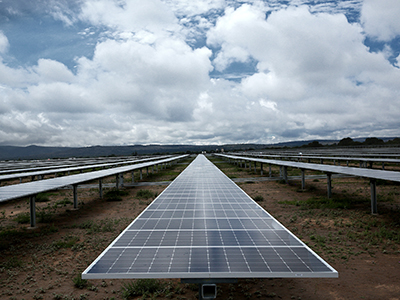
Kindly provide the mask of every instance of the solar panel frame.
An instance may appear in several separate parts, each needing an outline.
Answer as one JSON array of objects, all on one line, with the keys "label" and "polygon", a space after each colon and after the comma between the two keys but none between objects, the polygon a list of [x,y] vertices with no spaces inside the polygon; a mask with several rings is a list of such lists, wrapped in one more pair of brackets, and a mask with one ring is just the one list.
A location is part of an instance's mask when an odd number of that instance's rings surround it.
[{"label": "solar panel frame", "polygon": [[188,155],[183,155],[179,156],[175,156],[158,160],[119,167],[71,175],[29,182],[11,185],[3,186],[0,187],[0,202],[3,202],[24,197],[35,195],[39,193],[53,190],[72,185],[76,185],[94,180],[105,178],[111,176],[154,166],[154,165],[168,163],[178,160],[187,156]]},{"label": "solar panel frame", "polygon": [[341,174],[366,178],[373,179],[379,179],[391,181],[400,182],[400,172],[396,171],[389,171],[373,169],[359,168],[350,167],[344,166],[328,165],[308,163],[288,161],[255,158],[240,156],[230,155],[216,154],[219,156],[236,160],[242,160],[275,165],[288,167],[292,167],[301,169],[317,171],[334,174]]},{"label": "solar panel frame", "polygon": [[[83,279],[141,278],[209,278],[304,277],[320,277],[337,278],[338,273],[300,240],[290,232],[201,154],[118,236],[82,274]],[[207,168],[212,169],[212,173],[204,172]]]}]

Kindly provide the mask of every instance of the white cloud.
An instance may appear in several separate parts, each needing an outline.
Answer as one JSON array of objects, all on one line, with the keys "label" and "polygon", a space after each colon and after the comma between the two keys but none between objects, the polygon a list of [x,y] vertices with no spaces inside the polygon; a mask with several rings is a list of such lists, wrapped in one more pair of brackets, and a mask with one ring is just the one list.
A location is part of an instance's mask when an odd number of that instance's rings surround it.
[{"label": "white cloud", "polygon": [[7,52],[8,48],[9,48],[9,44],[8,39],[0,29],[0,54]]},{"label": "white cloud", "polygon": [[[263,125],[271,126],[282,135],[293,138],[317,133],[318,125],[325,124],[318,129],[323,136],[325,130],[331,132],[344,130],[346,126],[354,120],[363,125],[378,121],[381,117],[381,113],[388,115],[392,122],[396,122],[391,110],[395,108],[400,109],[395,91],[400,84],[399,70],[392,67],[386,59],[384,53],[370,53],[363,43],[364,38],[361,27],[356,24],[349,24],[343,14],[334,15],[325,13],[311,14],[307,7],[290,8],[273,12],[266,21],[263,13],[248,5],[244,5],[235,10],[229,8],[208,35],[208,42],[214,46],[221,45],[221,50],[214,62],[220,68],[227,67],[232,61],[243,61],[242,57],[228,49],[239,49],[259,62],[257,66],[259,72],[242,80],[241,87],[244,99],[255,99],[264,98],[277,104],[283,115],[276,115],[274,121],[282,126],[278,128],[268,122]],[[391,107],[378,105],[383,102],[390,103]],[[376,107],[380,107],[380,112],[377,116]]]},{"label": "white cloud", "polygon": [[361,12],[361,21],[367,34],[379,40],[384,41],[388,41],[400,35],[400,24],[399,20],[400,12],[400,1],[396,0],[364,0]]},{"label": "white cloud", "polygon": [[33,67],[34,72],[35,72],[41,77],[41,81],[65,82],[69,82],[73,81],[74,77],[73,73],[63,64],[57,61],[52,60],[48,59],[39,59],[38,65]]},{"label": "white cloud", "polygon": [[166,30],[176,30],[177,20],[171,10],[159,0],[148,0],[144,1],[138,0],[125,1],[107,0],[86,0],[82,5],[80,17],[83,20],[88,21],[97,26],[101,25],[110,27],[122,31],[134,31],[146,29],[152,32],[158,32]]},{"label": "white cloud", "polygon": [[[197,143],[277,142],[290,139],[329,138],[375,134],[396,135],[399,124],[398,88],[400,84],[399,70],[388,62],[389,50],[372,54],[364,44],[365,34],[360,24],[348,22],[343,14],[333,13],[330,5],[314,7],[300,6],[304,1],[292,1],[284,8],[279,1],[262,2],[249,0],[244,6],[235,1],[141,1],[86,0],[81,2],[82,6],[78,16],[69,11],[61,15],[52,14],[67,25],[83,23],[84,28],[78,29],[84,39],[92,32],[103,31],[92,53],[86,57],[81,53],[76,54],[76,68],[73,72],[62,63],[46,57],[40,58],[34,66],[12,66],[0,61],[0,143],[77,146],[100,144],[167,143]],[[256,62],[255,74],[243,77],[240,82],[209,77],[214,67],[223,72],[237,62],[243,65]],[[0,34],[0,52],[11,48],[5,34]],[[341,7],[359,5],[360,1],[346,1]],[[190,45],[203,45],[205,37],[210,48]],[[226,7],[224,15],[218,13]]]}]

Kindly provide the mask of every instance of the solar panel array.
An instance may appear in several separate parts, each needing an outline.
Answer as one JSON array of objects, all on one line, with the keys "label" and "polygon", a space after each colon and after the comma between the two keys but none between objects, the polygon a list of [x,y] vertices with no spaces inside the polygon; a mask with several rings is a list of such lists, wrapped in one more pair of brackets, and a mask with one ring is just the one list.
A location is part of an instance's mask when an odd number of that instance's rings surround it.
[{"label": "solar panel array", "polygon": [[388,171],[372,169],[358,168],[342,166],[317,164],[298,162],[278,160],[274,160],[257,158],[253,158],[241,156],[217,154],[219,156],[228,158],[236,160],[242,160],[255,162],[275,165],[309,170],[318,171],[334,174],[342,174],[346,175],[362,177],[367,178],[387,180],[391,181],[400,182],[400,172],[394,171]]},{"label": "solar panel array", "polygon": [[338,273],[277,221],[201,154],[199,155],[121,234],[82,274],[82,279],[123,278],[243,278],[266,277],[337,277]]},{"label": "solar panel array", "polygon": [[110,176],[154,166],[154,165],[168,163],[185,157],[188,155],[180,155],[153,161],[140,163],[136,164],[90,172],[71,175],[62,177],[52,178],[44,180],[35,181],[18,184],[3,186],[0,187],[0,202],[8,201],[14,199],[35,195],[42,192],[45,192],[71,185],[75,185],[91,181],[92,180],[101,179]]}]

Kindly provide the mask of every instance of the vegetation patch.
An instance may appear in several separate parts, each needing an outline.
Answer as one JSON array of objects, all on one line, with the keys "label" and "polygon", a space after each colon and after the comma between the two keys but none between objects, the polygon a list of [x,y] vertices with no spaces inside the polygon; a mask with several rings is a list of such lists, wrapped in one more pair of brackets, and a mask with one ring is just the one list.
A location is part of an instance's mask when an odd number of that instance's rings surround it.
[{"label": "vegetation patch", "polygon": [[88,281],[86,279],[82,279],[82,278],[80,274],[77,275],[72,279],[75,287],[81,289],[82,289],[88,286]]},{"label": "vegetation patch", "polygon": [[30,213],[28,212],[24,212],[26,213],[22,213],[18,214],[15,218],[15,221],[19,224],[28,224],[30,221]]},{"label": "vegetation patch", "polygon": [[139,190],[136,194],[136,198],[141,199],[150,199],[150,198],[152,199],[156,197],[157,195],[157,194],[150,191],[151,190],[144,189],[143,190]]},{"label": "vegetation patch", "polygon": [[50,198],[48,198],[54,194],[51,193],[41,193],[37,194],[35,198],[35,202],[49,202],[50,200]]},{"label": "vegetation patch", "polygon": [[127,191],[114,188],[106,192],[104,196],[105,200],[110,202],[113,201],[122,201],[122,197],[125,196],[127,196],[129,193]]},{"label": "vegetation patch", "polygon": [[258,195],[254,197],[254,201],[259,202],[265,201],[264,200],[263,196],[259,195]]},{"label": "vegetation patch", "polygon": [[152,295],[156,297],[165,293],[166,291],[166,284],[156,279],[139,279],[133,282],[124,283],[122,289],[122,294],[124,299],[129,299],[140,296],[148,296]]},{"label": "vegetation patch", "polygon": [[76,243],[79,241],[79,237],[75,236],[68,236],[63,239],[58,241],[53,242],[53,247],[56,249],[67,248],[71,248],[76,245]]},{"label": "vegetation patch", "polygon": [[292,200],[279,201],[278,204],[283,204],[299,206],[303,209],[349,209],[353,207],[357,203],[361,201],[366,201],[364,200],[358,200],[353,198],[347,197],[335,197],[331,198],[323,197],[312,197],[304,201]]}]

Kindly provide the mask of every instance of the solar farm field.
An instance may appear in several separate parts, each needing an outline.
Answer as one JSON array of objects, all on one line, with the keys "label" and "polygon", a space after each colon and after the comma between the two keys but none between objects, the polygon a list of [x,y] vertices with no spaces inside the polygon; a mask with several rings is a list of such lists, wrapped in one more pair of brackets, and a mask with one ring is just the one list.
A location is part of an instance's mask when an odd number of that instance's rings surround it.
[{"label": "solar farm field", "polygon": [[[218,299],[400,299],[400,263],[400,186],[386,182],[378,183],[378,215],[370,215],[369,181],[358,178],[333,178],[333,199],[326,198],[326,180],[316,175],[307,181],[307,189],[302,191],[298,180],[290,180],[288,185],[278,180],[260,181],[260,175],[227,163],[218,158],[209,157],[211,161],[240,186],[246,193],[334,268],[339,272],[339,278],[301,278],[239,279],[238,284],[218,284]],[[179,164],[144,177],[142,185],[124,188],[118,193],[110,187],[104,191],[105,198],[100,200],[97,188],[89,185],[79,189],[79,210],[73,210],[72,200],[72,190],[61,190],[43,195],[44,201],[38,203],[38,229],[27,229],[26,214],[29,210],[29,201],[23,199],[0,204],[0,299],[142,299],[141,291],[147,294],[146,298],[197,299],[197,286],[180,283],[179,279],[171,279],[138,282],[118,279],[97,279],[81,280],[80,274],[147,206],[166,186],[151,183],[171,181],[191,162],[190,158]],[[280,170],[274,167],[273,172],[276,177]],[[289,170],[289,175],[295,175],[296,170]],[[105,182],[111,185],[115,177]],[[131,181],[128,173],[126,182]]]}]

